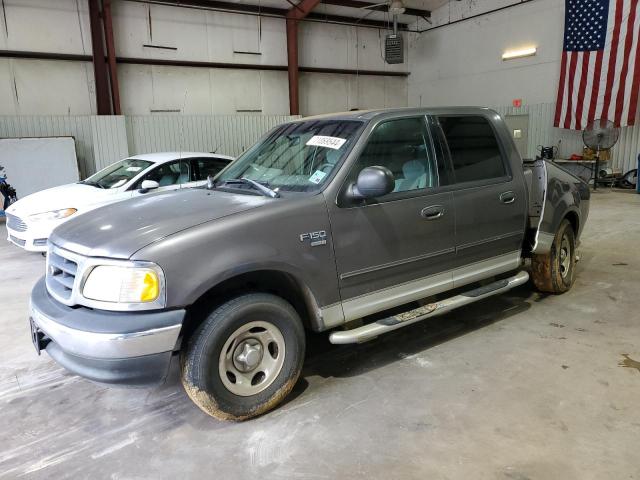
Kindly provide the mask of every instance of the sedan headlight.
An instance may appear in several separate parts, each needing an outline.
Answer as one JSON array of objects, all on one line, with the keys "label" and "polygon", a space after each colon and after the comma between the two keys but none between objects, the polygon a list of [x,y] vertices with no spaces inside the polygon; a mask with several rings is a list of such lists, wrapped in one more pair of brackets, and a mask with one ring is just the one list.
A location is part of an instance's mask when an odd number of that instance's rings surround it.
[{"label": "sedan headlight", "polygon": [[30,214],[29,219],[34,221],[47,220],[56,220],[66,218],[76,213],[78,209],[72,208],[63,209],[57,210],[31,215]]},{"label": "sedan headlight", "polygon": [[125,304],[148,304],[150,308],[154,306],[164,307],[164,277],[161,268],[152,264],[141,266],[137,265],[127,266],[104,265],[94,267],[89,274],[82,289],[82,294],[86,299],[102,302]]}]

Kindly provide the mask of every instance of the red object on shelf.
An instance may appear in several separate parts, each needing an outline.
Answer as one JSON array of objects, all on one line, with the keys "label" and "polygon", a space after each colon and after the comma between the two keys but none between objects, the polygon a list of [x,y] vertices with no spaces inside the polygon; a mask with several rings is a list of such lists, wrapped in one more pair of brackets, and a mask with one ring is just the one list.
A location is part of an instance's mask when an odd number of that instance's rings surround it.
[{"label": "red object on shelf", "polygon": [[514,99],[512,103],[513,103],[513,107],[518,108],[522,107],[523,102],[522,99]]},{"label": "red object on shelf", "polygon": [[575,154],[573,154],[572,156],[571,154],[570,160],[583,160],[584,158],[583,156]]}]

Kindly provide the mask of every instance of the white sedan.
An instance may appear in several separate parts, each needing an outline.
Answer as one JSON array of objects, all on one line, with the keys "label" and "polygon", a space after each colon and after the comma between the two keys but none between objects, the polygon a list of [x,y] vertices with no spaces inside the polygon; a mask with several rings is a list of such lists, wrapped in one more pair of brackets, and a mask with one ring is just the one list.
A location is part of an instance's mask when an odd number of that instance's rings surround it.
[{"label": "white sedan", "polygon": [[162,191],[201,186],[205,184],[209,175],[214,176],[232,161],[233,157],[207,153],[181,152],[168,152],[137,155],[113,164],[81,182],[55,187],[35,193],[15,202],[6,211],[8,239],[12,243],[29,251],[46,251],[48,238],[53,229],[70,218],[105,205],[121,201],[153,191]]}]

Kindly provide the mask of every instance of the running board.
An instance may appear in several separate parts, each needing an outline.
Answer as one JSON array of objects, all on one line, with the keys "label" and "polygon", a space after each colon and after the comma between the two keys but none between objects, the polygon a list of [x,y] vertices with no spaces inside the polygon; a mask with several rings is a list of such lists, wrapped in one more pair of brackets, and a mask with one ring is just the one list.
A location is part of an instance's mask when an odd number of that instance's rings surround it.
[{"label": "running board", "polygon": [[393,331],[423,320],[446,313],[462,306],[470,304],[488,297],[502,293],[527,282],[530,275],[525,271],[521,271],[514,276],[482,286],[456,296],[389,317],[381,319],[354,329],[332,332],[329,339],[332,344],[345,344],[365,342],[383,334]]}]

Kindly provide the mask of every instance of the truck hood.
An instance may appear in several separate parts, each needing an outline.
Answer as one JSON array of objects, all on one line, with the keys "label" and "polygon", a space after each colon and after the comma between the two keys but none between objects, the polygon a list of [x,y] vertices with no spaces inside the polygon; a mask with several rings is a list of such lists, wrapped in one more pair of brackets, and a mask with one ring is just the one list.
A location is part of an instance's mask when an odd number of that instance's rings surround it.
[{"label": "truck hood", "polygon": [[194,226],[261,206],[272,200],[265,197],[199,189],[186,189],[170,192],[151,194],[98,208],[92,212],[66,222],[55,229],[50,237],[50,241],[61,247],[86,256],[116,258],[128,258],[143,247],[176,233]]},{"label": "truck hood", "polygon": [[75,183],[51,188],[37,192],[22,198],[10,206],[7,210],[8,213],[24,218],[30,215],[51,211],[69,208],[74,208],[81,211],[86,206],[91,204],[103,202],[118,193],[118,190],[102,189],[79,183]]}]

